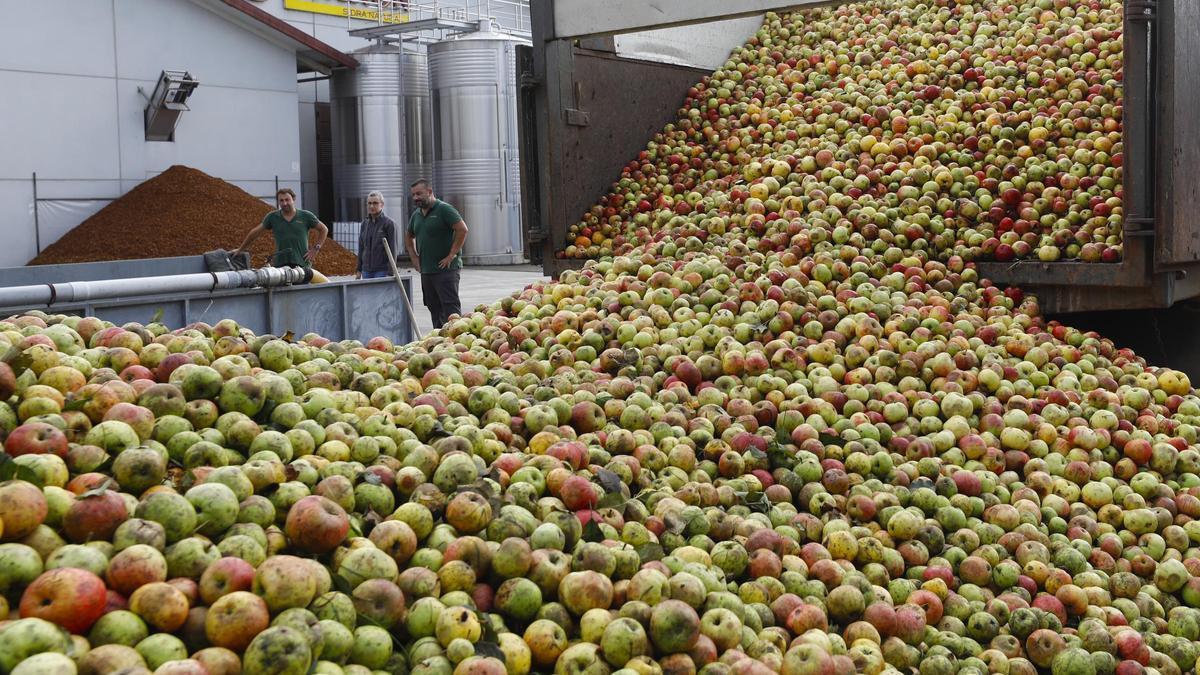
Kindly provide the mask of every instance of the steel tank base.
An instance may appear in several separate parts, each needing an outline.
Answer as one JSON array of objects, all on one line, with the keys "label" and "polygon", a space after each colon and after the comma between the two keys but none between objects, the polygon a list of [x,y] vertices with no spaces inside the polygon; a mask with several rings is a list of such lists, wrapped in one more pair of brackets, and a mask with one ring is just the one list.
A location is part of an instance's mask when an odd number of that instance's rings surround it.
[{"label": "steel tank base", "polygon": [[512,265],[521,265],[526,263],[526,256],[522,253],[518,252],[509,254],[491,254],[475,256],[470,256],[464,255],[462,258],[464,266],[489,266]]}]

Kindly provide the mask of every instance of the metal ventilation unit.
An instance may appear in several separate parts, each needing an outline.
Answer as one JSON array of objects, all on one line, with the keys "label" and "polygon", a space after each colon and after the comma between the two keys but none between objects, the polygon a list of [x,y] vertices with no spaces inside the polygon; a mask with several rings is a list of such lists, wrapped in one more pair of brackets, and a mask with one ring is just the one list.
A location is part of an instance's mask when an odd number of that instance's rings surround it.
[{"label": "metal ventilation unit", "polygon": [[164,70],[161,74],[144,112],[146,141],[172,141],[175,129],[182,112],[189,110],[186,102],[199,83],[191,77],[189,72]]}]

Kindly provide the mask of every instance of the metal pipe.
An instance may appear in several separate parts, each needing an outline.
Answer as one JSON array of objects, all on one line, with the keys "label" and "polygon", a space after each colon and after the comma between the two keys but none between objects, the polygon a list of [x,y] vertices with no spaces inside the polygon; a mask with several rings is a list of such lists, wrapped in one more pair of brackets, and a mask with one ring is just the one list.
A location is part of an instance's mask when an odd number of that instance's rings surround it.
[{"label": "metal pipe", "polygon": [[33,203],[33,210],[35,229],[35,245],[39,256],[42,251],[40,240],[39,200],[38,196],[37,179],[36,170],[32,175]]},{"label": "metal pipe", "polygon": [[96,300],[148,295],[214,291],[226,289],[281,286],[311,280],[311,272],[301,267],[284,267],[249,270],[90,281],[71,282],[0,288],[0,307],[27,307],[86,302]]},{"label": "metal pipe", "polygon": [[402,299],[406,308],[411,328],[413,333],[418,339],[422,338],[416,322],[416,315],[401,278],[397,267],[395,257],[392,252],[390,245],[385,238],[383,242],[386,254],[390,268],[399,288]]},{"label": "metal pipe", "polygon": [[1155,155],[1154,151],[1157,73],[1154,64],[1156,13],[1156,1],[1130,0],[1125,5],[1125,30],[1123,34],[1123,44],[1126,73],[1125,87],[1126,107],[1124,142],[1126,161],[1124,176],[1126,184],[1126,204],[1125,233],[1132,233],[1143,230],[1153,231],[1155,211],[1154,198],[1157,192],[1154,182]]},{"label": "metal pipe", "polygon": [[116,198],[95,197],[61,197],[57,198],[38,198],[38,201],[59,202],[90,202],[103,201],[110,202],[115,201]]}]

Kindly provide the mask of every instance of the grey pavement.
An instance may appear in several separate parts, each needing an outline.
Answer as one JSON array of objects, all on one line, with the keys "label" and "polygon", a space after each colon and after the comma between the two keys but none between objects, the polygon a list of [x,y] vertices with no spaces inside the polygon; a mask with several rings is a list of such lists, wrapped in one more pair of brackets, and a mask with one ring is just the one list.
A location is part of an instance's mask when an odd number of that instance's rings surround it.
[{"label": "grey pavement", "polygon": [[[526,265],[517,266],[464,267],[461,274],[459,292],[464,312],[473,311],[477,305],[491,303],[503,297],[519,291],[532,283],[547,279],[540,266]],[[411,299],[417,315],[417,327],[423,335],[432,329],[430,313],[424,305],[419,276],[409,267],[400,269],[401,274],[413,274],[414,295]]]},{"label": "grey pavement", "polygon": [[[461,274],[459,291],[463,312],[473,311],[479,304],[490,304],[503,297],[519,291],[534,282],[548,279],[540,266],[526,264],[509,266],[476,266],[464,267]],[[424,303],[419,276],[411,266],[402,266],[398,269],[402,276],[412,275],[413,279],[413,295],[410,299],[414,307],[417,318],[417,328],[422,335],[432,330],[431,316]],[[352,277],[336,276],[330,280],[348,279]]]}]

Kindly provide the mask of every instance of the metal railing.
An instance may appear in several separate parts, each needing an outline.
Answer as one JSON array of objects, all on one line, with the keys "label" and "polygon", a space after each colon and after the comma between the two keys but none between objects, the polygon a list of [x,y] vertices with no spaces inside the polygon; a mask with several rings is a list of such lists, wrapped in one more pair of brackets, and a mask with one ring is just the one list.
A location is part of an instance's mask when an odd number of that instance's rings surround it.
[{"label": "metal railing", "polygon": [[530,15],[529,0],[428,0],[417,2],[409,0],[352,0],[357,4],[362,4],[373,9],[378,17],[400,13],[408,14],[410,22],[429,19],[444,19],[456,21],[471,22],[490,19],[503,31],[528,37],[532,31]]},{"label": "metal railing", "polygon": [[351,252],[357,255],[358,251],[358,240],[361,226],[361,222],[334,222],[332,225],[332,236],[335,242],[339,244]]}]

